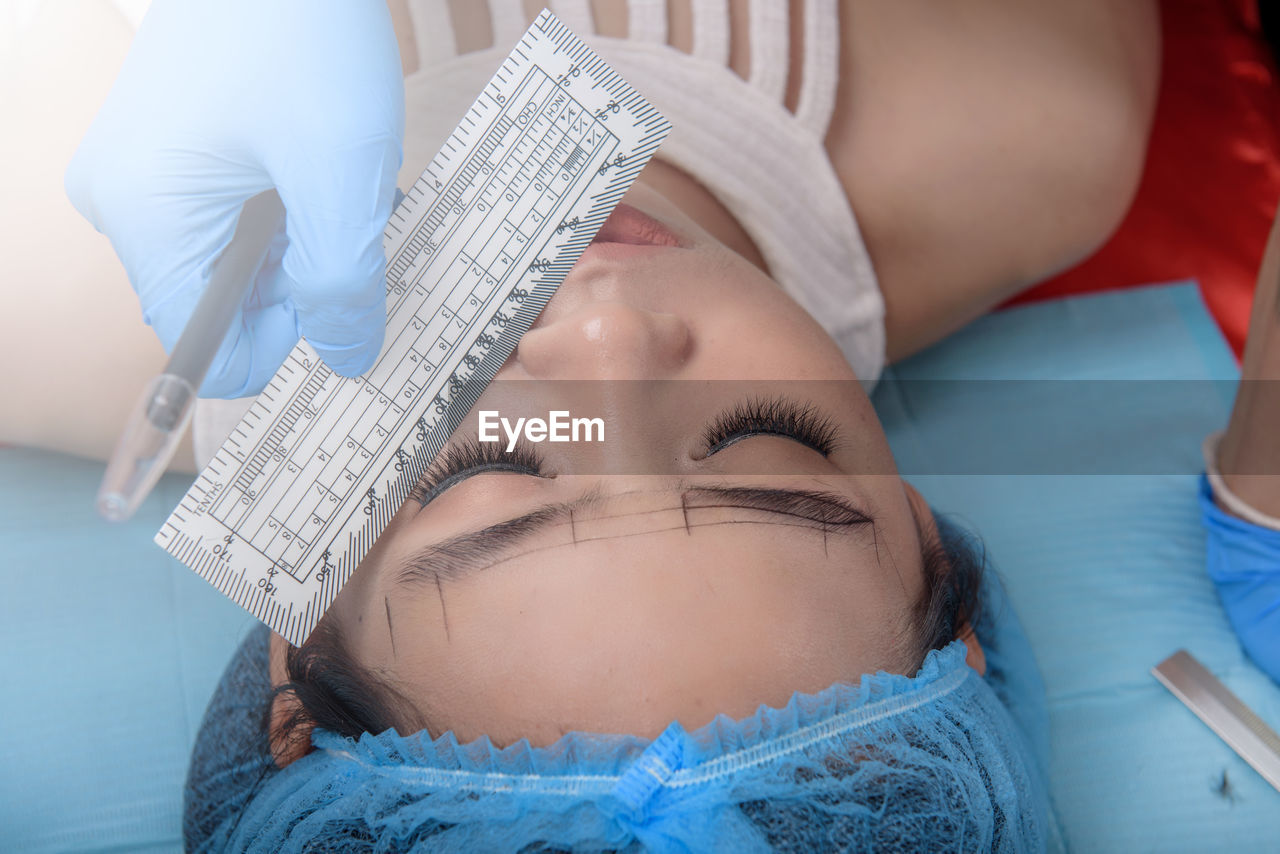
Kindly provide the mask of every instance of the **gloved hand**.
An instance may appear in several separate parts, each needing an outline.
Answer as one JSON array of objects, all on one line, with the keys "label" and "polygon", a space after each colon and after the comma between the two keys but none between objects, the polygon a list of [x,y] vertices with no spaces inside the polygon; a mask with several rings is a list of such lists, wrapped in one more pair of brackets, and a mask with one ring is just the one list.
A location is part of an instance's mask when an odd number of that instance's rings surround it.
[{"label": "gloved hand", "polygon": [[404,91],[397,46],[389,13],[383,0],[154,0],[108,97],[73,158],[64,179],[74,206],[111,241],[138,295],[144,316],[168,351],[174,346],[210,277],[211,266],[231,238],[243,201],[275,185],[286,208],[286,221],[202,387],[203,396],[236,397],[259,392],[303,334],[332,369],[350,377],[369,369],[380,350],[385,324],[385,259],[381,238],[395,199],[395,178],[403,157]]},{"label": "gloved hand", "polygon": [[1268,529],[1227,513],[1217,506],[1208,477],[1201,476],[1199,502],[1207,538],[1207,571],[1215,585],[1227,615],[1245,650],[1258,666],[1274,680],[1280,684],[1280,531]]}]

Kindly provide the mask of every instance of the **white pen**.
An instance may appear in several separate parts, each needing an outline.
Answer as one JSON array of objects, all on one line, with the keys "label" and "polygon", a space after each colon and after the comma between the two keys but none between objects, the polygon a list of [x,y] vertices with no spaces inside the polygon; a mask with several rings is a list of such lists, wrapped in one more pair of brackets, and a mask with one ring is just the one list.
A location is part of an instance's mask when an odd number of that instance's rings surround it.
[{"label": "white pen", "polygon": [[97,496],[97,511],[109,521],[123,521],[130,518],[164,471],[192,415],[198,391],[250,285],[284,219],[284,207],[275,189],[260,193],[245,202],[233,236],[214,267],[211,279],[173,350],[163,373],[155,377],[147,386],[111,456]]}]

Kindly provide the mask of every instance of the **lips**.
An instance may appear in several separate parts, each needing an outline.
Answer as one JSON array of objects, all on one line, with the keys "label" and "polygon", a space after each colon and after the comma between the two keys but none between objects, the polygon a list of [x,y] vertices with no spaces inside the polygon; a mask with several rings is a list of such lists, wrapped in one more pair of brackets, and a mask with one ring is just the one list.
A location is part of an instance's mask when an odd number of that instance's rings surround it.
[{"label": "lips", "polygon": [[626,203],[619,203],[609,216],[592,241],[593,244],[607,243],[643,246],[658,246],[681,247],[684,243],[660,221]]}]

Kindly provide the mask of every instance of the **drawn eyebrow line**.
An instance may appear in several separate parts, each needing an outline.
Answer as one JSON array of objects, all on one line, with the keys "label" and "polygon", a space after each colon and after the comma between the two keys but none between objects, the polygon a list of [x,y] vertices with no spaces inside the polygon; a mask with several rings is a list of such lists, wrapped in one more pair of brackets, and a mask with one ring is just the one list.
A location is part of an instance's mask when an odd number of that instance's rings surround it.
[{"label": "drawn eyebrow line", "polygon": [[[600,501],[599,491],[593,491],[572,502],[545,505],[523,515],[427,545],[406,557],[394,574],[394,584],[408,586],[457,579],[468,573],[514,558],[517,554],[504,554],[536,534],[561,525],[569,524],[574,544],[608,537],[582,537],[576,528],[575,510]],[[637,512],[644,515],[680,511],[686,516],[681,527],[690,528],[731,523],[727,521],[697,523],[687,519],[688,510],[724,508],[755,509],[796,521],[770,523],[822,530],[825,550],[827,533],[874,524],[874,520],[838,494],[790,488],[760,487],[700,486],[682,488],[680,505]],[[607,519],[638,514],[607,514],[592,519]],[[519,553],[524,554],[566,544],[558,543]]]},{"label": "drawn eyebrow line", "polygon": [[[812,530],[824,530],[820,526],[810,523],[778,521],[769,522],[758,520],[737,519],[675,525],[667,527],[622,533],[580,538],[575,542],[562,542],[530,547],[518,552],[509,552],[496,557],[487,559],[483,566],[474,568],[479,570],[488,569],[518,558],[544,551],[598,541],[621,539],[649,534],[683,530],[690,533],[693,528],[754,524],[763,524]],[[438,588],[441,583],[441,568],[436,566],[415,566],[407,570],[414,575],[412,582],[419,581],[419,575],[433,579]],[[446,578],[455,578],[460,574],[473,571],[471,567],[464,567],[462,573],[456,571],[446,573]],[[408,581],[402,577],[401,582]]]}]

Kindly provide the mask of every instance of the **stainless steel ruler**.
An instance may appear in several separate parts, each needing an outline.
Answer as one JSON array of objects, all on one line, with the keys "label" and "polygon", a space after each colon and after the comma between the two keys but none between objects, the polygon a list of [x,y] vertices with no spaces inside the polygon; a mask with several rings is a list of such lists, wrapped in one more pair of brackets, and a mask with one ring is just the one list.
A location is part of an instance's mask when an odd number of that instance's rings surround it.
[{"label": "stainless steel ruler", "polygon": [[556,18],[545,10],[524,35],[390,219],[383,239],[388,259],[386,341],[377,363],[363,378],[345,379],[329,371],[306,341],[301,341],[156,536],[157,543],[295,645],[303,642],[428,465],[497,372],[670,129],[665,119]]},{"label": "stainless steel ruler", "polygon": [[1184,650],[1180,650],[1153,668],[1152,674],[1274,787],[1280,792],[1280,737],[1196,659]]}]

